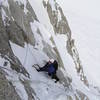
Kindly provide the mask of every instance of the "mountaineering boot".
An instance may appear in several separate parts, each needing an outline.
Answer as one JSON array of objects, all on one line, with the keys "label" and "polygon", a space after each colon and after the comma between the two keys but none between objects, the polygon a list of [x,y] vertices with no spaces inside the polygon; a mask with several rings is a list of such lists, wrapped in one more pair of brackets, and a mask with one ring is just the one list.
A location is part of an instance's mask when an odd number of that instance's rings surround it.
[{"label": "mountaineering boot", "polygon": [[51,79],[55,79],[55,83],[56,83],[60,80],[59,79],[56,75],[57,74],[54,74],[50,76],[53,78]]},{"label": "mountaineering boot", "polygon": [[56,84],[59,80],[58,77],[55,81]]}]

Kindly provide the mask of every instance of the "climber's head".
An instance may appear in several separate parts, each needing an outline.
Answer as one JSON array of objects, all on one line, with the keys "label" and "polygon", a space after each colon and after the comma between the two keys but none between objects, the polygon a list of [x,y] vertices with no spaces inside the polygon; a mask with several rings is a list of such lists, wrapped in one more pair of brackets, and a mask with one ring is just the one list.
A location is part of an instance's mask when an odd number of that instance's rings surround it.
[{"label": "climber's head", "polygon": [[50,59],[49,62],[54,63],[55,60],[54,59]]}]

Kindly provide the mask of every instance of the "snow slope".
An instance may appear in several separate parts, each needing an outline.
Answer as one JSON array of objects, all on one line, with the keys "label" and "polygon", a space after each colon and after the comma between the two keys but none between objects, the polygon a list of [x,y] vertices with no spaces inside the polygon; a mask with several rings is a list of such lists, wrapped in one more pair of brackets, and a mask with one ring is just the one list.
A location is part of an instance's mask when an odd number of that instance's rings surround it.
[{"label": "snow slope", "polygon": [[[95,92],[94,88],[91,93],[91,89],[90,89],[84,85],[77,74],[75,67],[75,65],[72,58],[68,53],[66,49],[66,46],[67,36],[62,34],[56,35],[55,34],[46,10],[43,6],[42,0],[28,0],[34,10],[39,21],[40,22],[34,21],[35,22],[30,22],[30,25],[36,41],[35,46],[25,43],[25,47],[21,47],[9,41],[13,52],[18,58],[21,62],[21,63],[25,68],[30,75],[30,79],[27,78],[21,74],[20,74],[16,72],[10,68],[10,65],[6,67],[10,70],[4,70],[8,73],[7,77],[13,84],[17,92],[21,98],[23,100],[28,100],[28,96],[27,91],[26,91],[24,86],[20,80],[20,79],[24,80],[24,79],[28,80],[29,85],[30,83],[31,88],[33,88],[36,94],[35,97],[36,100],[67,100],[65,99],[69,96],[73,96],[73,100],[75,99],[75,93],[78,95],[76,92],[76,89],[80,90],[88,96],[90,100],[99,100],[100,96],[96,90]],[[47,61],[49,58],[45,52],[43,50],[44,45],[43,44],[44,39],[45,41],[45,42],[49,44],[51,47],[55,47],[54,46],[50,40],[50,36],[52,36],[59,53],[64,64],[65,70],[67,75],[71,75],[70,76],[72,79],[72,90],[69,89],[71,88],[64,87],[63,84],[59,83],[54,83],[54,80],[53,80],[44,73],[40,72],[40,73],[37,72],[34,67],[31,67],[35,64],[40,64],[38,65],[42,66],[46,63],[43,61]],[[77,45],[80,56],[82,60],[82,64],[84,65],[84,70],[87,77],[90,82],[94,82],[93,77],[97,77],[97,73],[96,76],[90,77],[91,75],[91,73],[87,73],[91,71],[89,66],[89,68],[86,66],[90,64],[90,66],[92,61],[93,60],[88,60],[91,62],[87,62],[87,59],[85,59],[84,55],[88,54],[83,53],[83,45],[85,46],[87,46],[81,43],[82,39],[86,41],[90,35],[88,32],[80,35],[81,32],[84,32],[81,30],[76,29],[79,27],[77,22],[77,26],[76,28],[75,25],[74,26],[72,20],[81,22],[80,21],[78,18],[74,20],[73,18],[74,14],[72,16],[70,13],[70,9],[68,13],[64,10],[66,15],[67,17],[68,15],[68,20],[72,30],[72,34],[76,41],[76,45]],[[4,60],[5,59],[0,58],[0,65],[3,66]],[[50,0],[53,10],[55,10],[54,4],[53,0]],[[99,59],[98,52],[96,56],[95,54],[94,56],[96,60],[97,55],[98,57],[96,61]],[[90,45],[90,44],[87,45],[89,45],[85,50],[90,50],[90,48],[88,48]],[[26,5],[26,4],[24,0],[20,2]],[[37,31],[38,28],[40,31],[40,35]],[[25,9],[24,7],[25,13],[27,13],[26,7]],[[89,37],[89,43],[92,41]],[[90,59],[91,55],[91,54],[87,53],[89,54],[89,59]],[[19,2],[21,1],[19,0],[14,0]],[[91,47],[91,49],[93,49],[94,51],[94,45],[93,48]],[[85,43],[87,44],[88,41]],[[69,16],[70,14],[71,16],[71,17]],[[88,35],[88,36],[85,35],[89,34]],[[97,37],[99,38],[100,37],[96,36]],[[99,40],[98,38],[98,40],[97,43]],[[99,78],[99,73],[98,76]]]},{"label": "snow slope", "polygon": [[66,1],[62,0],[57,0],[62,7],[63,11],[64,9],[65,14],[68,19],[69,24],[72,31],[72,35],[75,40],[75,43],[79,53],[81,61],[82,61],[83,68],[86,75],[89,81],[92,85],[100,87],[100,60],[99,62],[100,56],[100,38],[100,12],[99,14],[100,5],[99,7],[100,1],[98,0],[86,0],[82,1],[78,0],[74,1],[70,0],[71,1],[67,0]]},{"label": "snow slope", "polygon": [[[28,48],[26,44],[25,48],[22,48],[12,43],[11,44],[11,45],[13,49],[14,52],[24,65],[27,70],[30,74],[30,78],[31,78],[29,81],[30,84],[32,88],[34,88],[37,95],[36,99],[37,97],[41,100],[51,100],[53,99],[58,100],[59,96],[58,98],[57,95],[64,96],[66,96],[66,93],[64,87],[58,83],[59,84],[55,84],[54,81],[53,82],[50,78],[43,73],[39,73],[31,66],[38,63],[39,65],[43,65],[40,63],[43,63],[44,58],[46,61],[48,58],[41,50],[41,52],[34,49],[33,48],[31,45],[28,45]],[[20,86],[19,85],[18,83],[17,85],[17,81],[15,84],[16,87],[19,86],[20,87],[17,90],[17,91],[19,94],[22,93],[22,100],[28,100],[27,97],[24,92],[20,92],[25,90],[22,87],[24,86]],[[23,63],[22,58],[26,58],[24,57],[25,55],[25,51],[27,54],[25,63]],[[48,97],[50,94],[51,96],[48,99]],[[20,78],[23,78],[21,75]],[[18,52],[20,51],[21,53]],[[56,95],[51,95],[54,94]],[[16,80],[16,78],[14,79]],[[49,80],[47,79],[49,78]]]}]

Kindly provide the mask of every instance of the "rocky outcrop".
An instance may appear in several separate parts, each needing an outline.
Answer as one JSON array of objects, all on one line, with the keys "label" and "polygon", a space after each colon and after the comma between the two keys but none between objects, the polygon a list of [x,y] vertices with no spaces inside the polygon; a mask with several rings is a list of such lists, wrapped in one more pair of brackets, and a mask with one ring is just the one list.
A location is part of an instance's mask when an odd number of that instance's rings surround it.
[{"label": "rocky outcrop", "polygon": [[76,47],[73,39],[68,41],[67,42],[67,49],[69,53],[72,57],[74,61],[78,75],[80,76],[80,80],[83,81],[86,86],[90,86],[89,85],[88,81],[85,75],[84,74],[83,67],[81,63],[81,61],[79,57],[79,54]]},{"label": "rocky outcrop", "polygon": [[28,100],[35,100],[35,97],[38,98],[36,95],[35,91],[31,88],[28,80],[24,80],[24,81],[20,79],[20,80],[24,86],[26,91],[28,95]]},{"label": "rocky outcrop", "polygon": [[76,91],[78,95],[75,95],[76,100],[89,100],[89,99],[85,94],[78,90],[76,90]]},{"label": "rocky outcrop", "polygon": [[55,3],[54,7],[55,5],[55,10],[53,10],[50,3],[49,2],[48,0],[47,5],[47,10],[50,20],[50,21],[53,26],[55,33],[65,34],[69,32],[70,34],[70,29],[68,25],[68,23],[65,16],[64,15],[60,6],[55,2]]},{"label": "rocky outcrop", "polygon": [[[6,31],[9,35],[11,41],[12,40],[14,42],[23,46],[25,41],[26,42],[27,42],[33,45],[35,45],[35,41],[34,36],[31,29],[30,24],[30,22],[34,22],[32,21],[37,20],[37,18],[35,14],[28,1],[26,0],[27,4],[26,5],[27,11],[25,14],[24,6],[25,5],[21,3],[20,5],[17,1],[15,3],[14,0],[8,0],[9,5],[9,9],[6,8],[8,7],[2,6],[2,8],[7,16],[6,17],[4,21],[5,23]],[[14,34],[16,37],[17,38],[14,38]],[[13,36],[11,39],[11,35]]]},{"label": "rocky outcrop", "polygon": [[12,83],[7,80],[5,76],[5,74],[8,74],[6,73],[0,68],[0,100],[21,100],[15,89],[15,88],[12,84]]},{"label": "rocky outcrop", "polygon": [[4,58],[10,62],[12,69],[16,70],[18,72],[22,73],[27,76],[29,74],[27,72],[22,65],[18,59],[14,54],[10,46],[9,39],[10,41],[9,36],[6,31],[6,27],[4,25],[1,13],[2,8],[1,10],[0,8],[0,28],[1,26],[0,31],[0,56]]}]

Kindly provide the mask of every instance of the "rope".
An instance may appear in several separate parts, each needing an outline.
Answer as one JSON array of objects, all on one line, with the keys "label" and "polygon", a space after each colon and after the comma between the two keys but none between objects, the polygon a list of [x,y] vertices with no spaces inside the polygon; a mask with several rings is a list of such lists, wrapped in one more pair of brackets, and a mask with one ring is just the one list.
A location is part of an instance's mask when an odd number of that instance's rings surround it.
[{"label": "rope", "polygon": [[[23,65],[24,66],[27,60],[28,47],[28,43],[27,42],[27,47],[25,56],[24,60]],[[22,25],[24,31],[25,27],[23,23],[23,16],[21,17],[22,21]],[[29,32],[28,35],[26,33],[27,40],[29,36]]]},{"label": "rope", "polygon": [[28,50],[28,45],[27,43],[27,47],[25,56],[23,64],[24,67],[27,60]]}]

